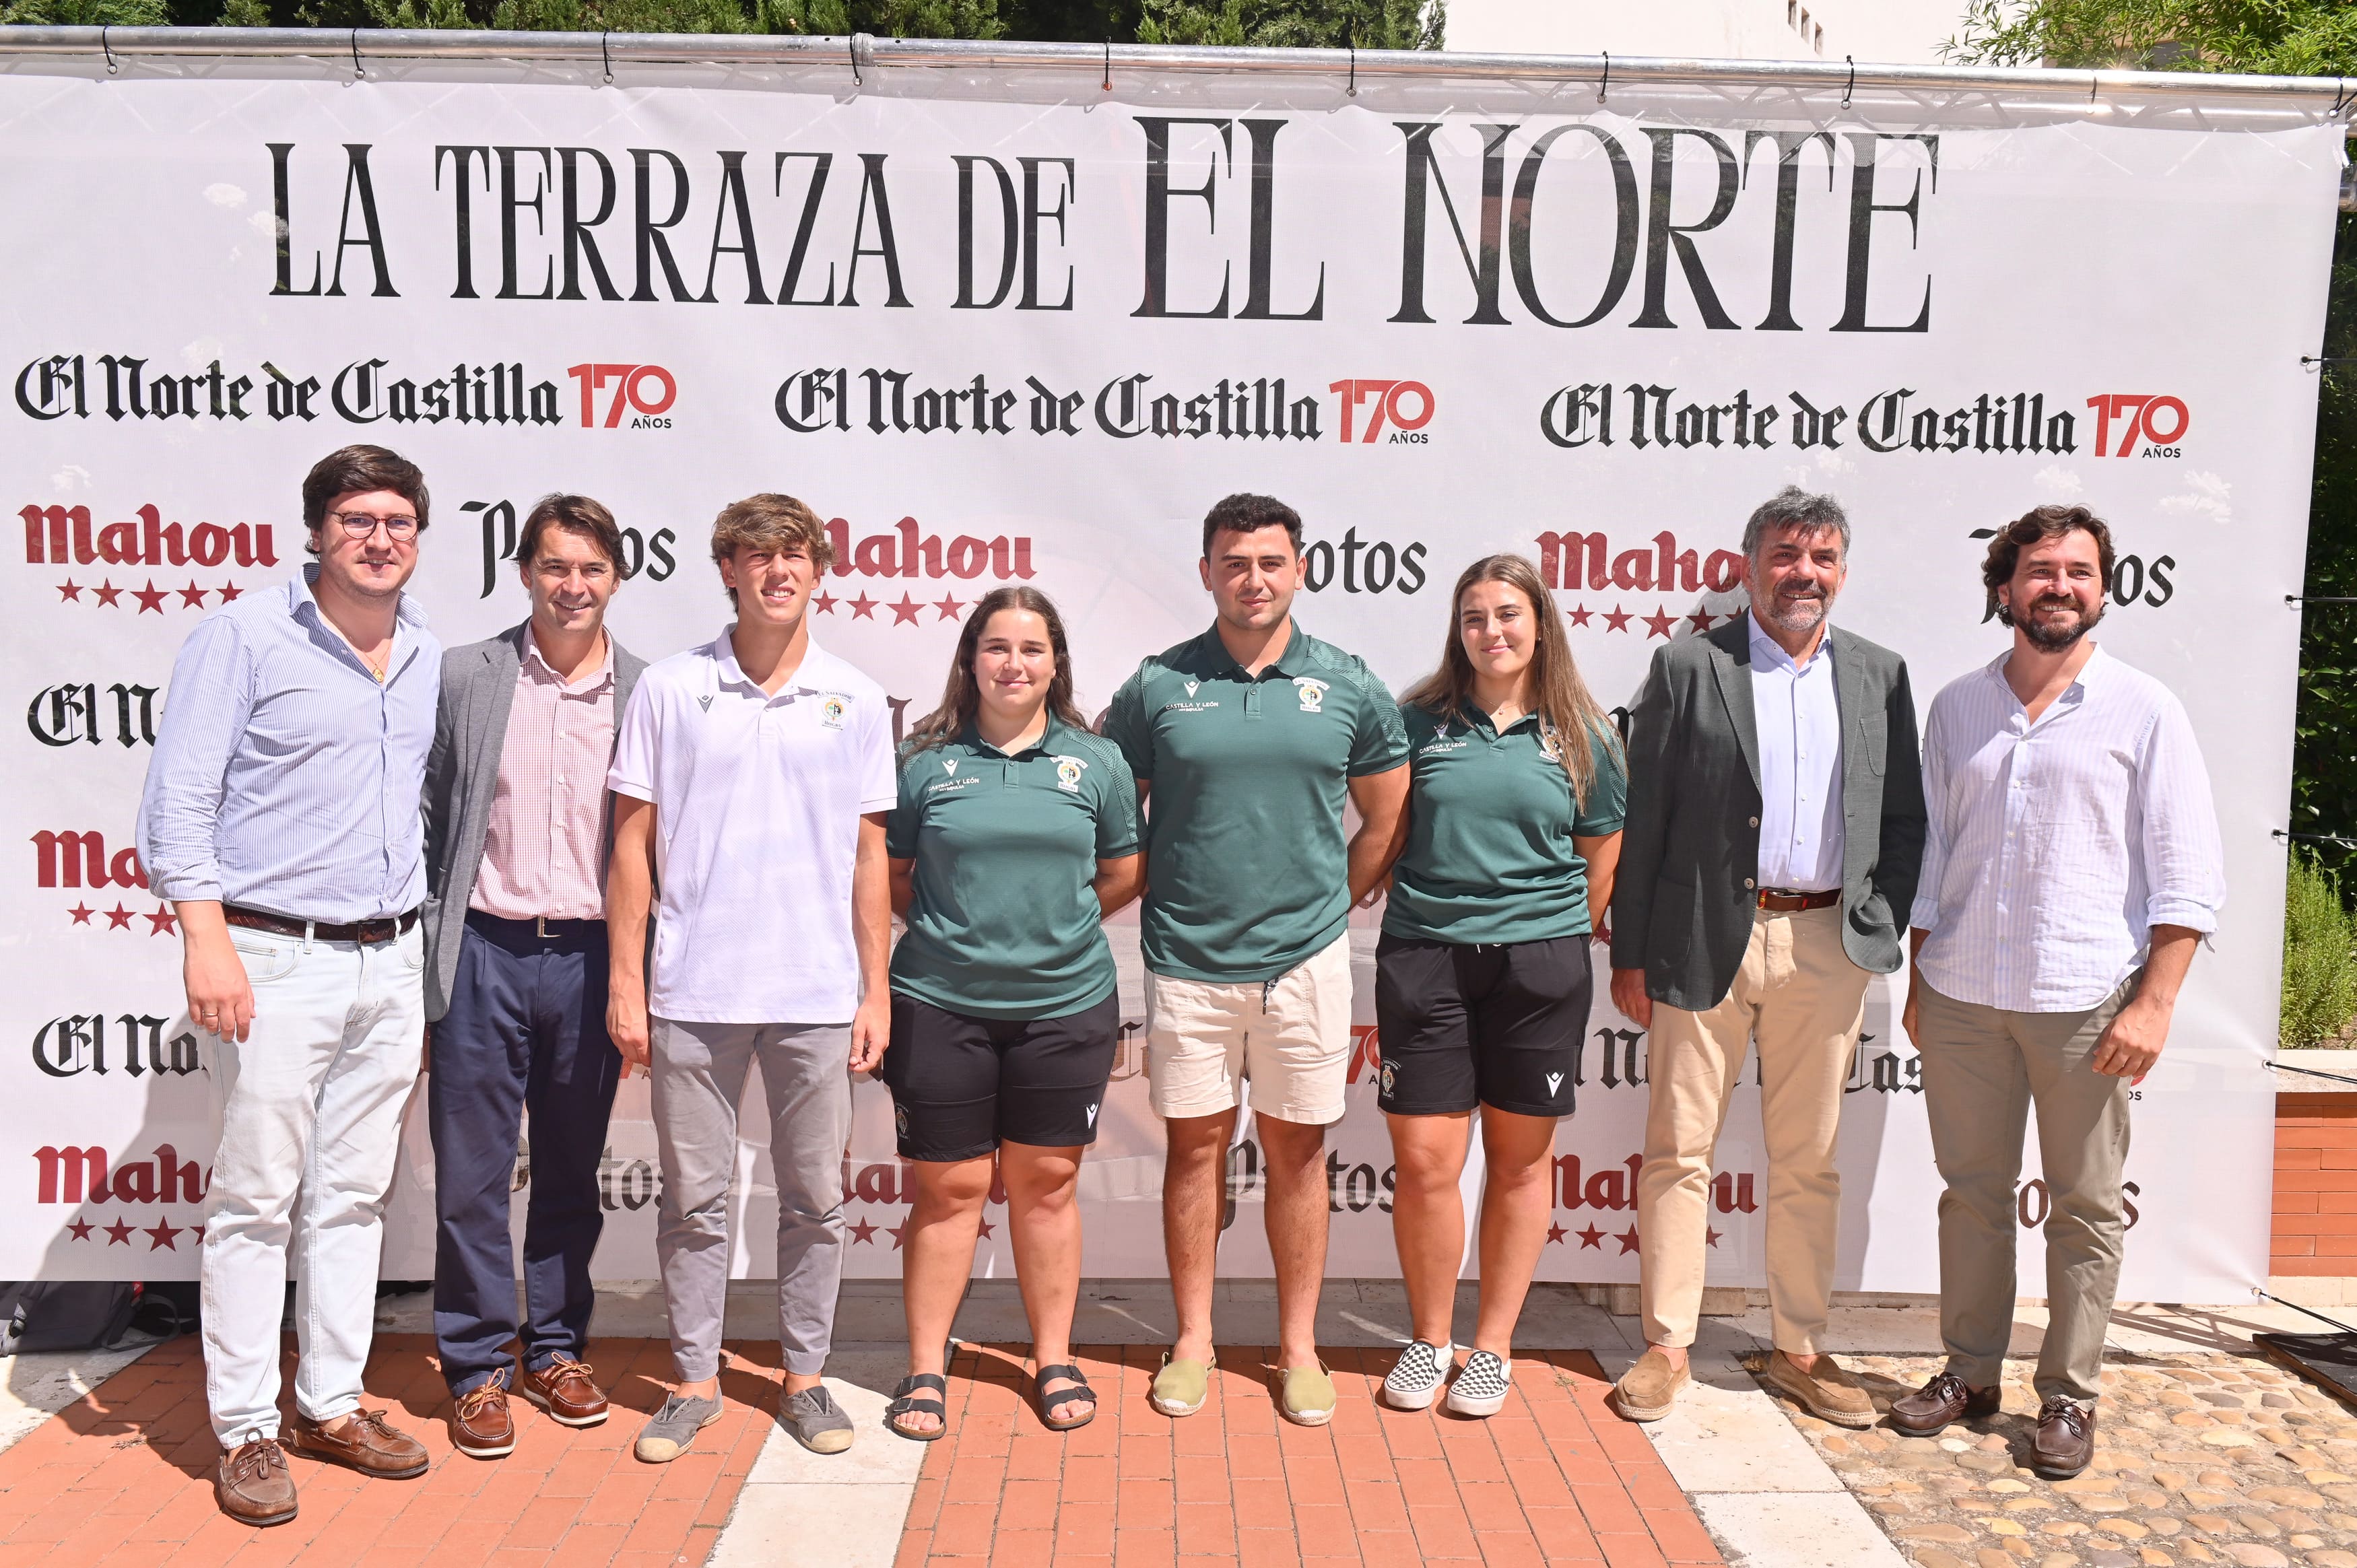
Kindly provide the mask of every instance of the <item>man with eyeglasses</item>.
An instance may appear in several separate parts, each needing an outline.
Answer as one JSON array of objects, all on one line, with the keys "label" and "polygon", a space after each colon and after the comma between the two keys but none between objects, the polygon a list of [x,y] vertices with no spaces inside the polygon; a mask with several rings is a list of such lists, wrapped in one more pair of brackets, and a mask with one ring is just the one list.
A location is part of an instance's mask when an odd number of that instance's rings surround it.
[{"label": "man with eyeglasses", "polygon": [[[223,1455],[214,1477],[218,1506],[238,1522],[264,1527],[294,1519],[297,1501],[285,1451],[384,1478],[416,1477],[428,1467],[425,1447],[361,1405],[382,1244],[382,1215],[405,1108],[419,1071],[425,1019],[421,789],[435,727],[442,649],[403,589],[415,569],[429,499],[420,469],[385,448],[354,445],[320,460],[301,487],[313,564],[279,589],[252,593],[200,621],[179,653],[140,810],[137,849],[157,895],[174,904],[183,939],[187,1007],[205,1040],[221,1131],[199,1243],[207,1402]],[[283,1436],[278,1408],[281,1317],[289,1265],[297,1282],[296,1415]]]}]

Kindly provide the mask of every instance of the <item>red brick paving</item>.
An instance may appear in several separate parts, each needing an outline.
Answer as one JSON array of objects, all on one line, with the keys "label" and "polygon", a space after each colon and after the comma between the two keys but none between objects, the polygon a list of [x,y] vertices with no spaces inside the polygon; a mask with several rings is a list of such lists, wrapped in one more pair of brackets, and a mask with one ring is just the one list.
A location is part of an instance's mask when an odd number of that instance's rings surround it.
[{"label": "red brick paving", "polygon": [[1394,1353],[1335,1348],[1323,1353],[1340,1396],[1335,1421],[1322,1430],[1295,1427],[1275,1416],[1268,1351],[1223,1348],[1204,1410],[1177,1422],[1152,1411],[1146,1396],[1161,1351],[1146,1347],[1085,1348],[1077,1356],[1102,1400],[1095,1422],[1065,1436],[1047,1432],[1030,1403],[1028,1367],[1019,1348],[961,1347],[949,1380],[950,1435],[928,1448],[896,1568],[1313,1568],[1351,1562],[1382,1568],[1449,1560],[1507,1568],[1568,1563],[1594,1568],[1658,1568],[1719,1563],[1708,1535],[1641,1432],[1604,1409],[1608,1380],[1587,1352],[1543,1352],[1517,1359],[1510,1403],[1488,1422],[1389,1410],[1375,1396]]},{"label": "red brick paving", "polygon": [[428,1447],[433,1467],[414,1481],[384,1481],[290,1455],[301,1507],[296,1521],[262,1530],[236,1524],[219,1514],[210,1486],[218,1448],[207,1424],[199,1341],[189,1336],[161,1345],[0,1455],[0,1568],[23,1563],[59,1568],[98,1563],[188,1568],[304,1562],[345,1568],[693,1568],[705,1561],[774,1421],[776,1346],[736,1345],[722,1377],[725,1413],[687,1455],[662,1467],[641,1465],[628,1455],[644,1416],[659,1406],[671,1366],[667,1346],[655,1340],[598,1340],[591,1360],[614,1400],[614,1414],[599,1428],[567,1430],[520,1400],[511,1402],[519,1433],[515,1453],[494,1462],[468,1459],[451,1449],[446,1423],[449,1402],[426,1336],[378,1336],[366,1376],[367,1403]]}]

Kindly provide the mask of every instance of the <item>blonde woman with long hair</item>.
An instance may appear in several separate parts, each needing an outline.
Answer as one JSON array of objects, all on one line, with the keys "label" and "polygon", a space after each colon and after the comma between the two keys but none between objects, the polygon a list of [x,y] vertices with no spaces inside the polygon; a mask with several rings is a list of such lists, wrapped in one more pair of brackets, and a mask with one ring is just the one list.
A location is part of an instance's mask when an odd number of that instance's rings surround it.
[{"label": "blonde woman with long hair", "polygon": [[[1590,931],[1610,897],[1626,792],[1626,765],[1614,727],[1579,677],[1553,596],[1527,558],[1498,553],[1473,564],[1457,581],[1440,668],[1401,699],[1413,768],[1407,828],[1376,956],[1381,1096],[1398,1163],[1394,1227],[1415,1333],[1383,1385],[1385,1400],[1398,1408],[1427,1409],[1445,1385],[1452,1412],[1484,1417],[1501,1409],[1510,1392],[1512,1336],[1546,1237],[1555,1123],[1573,1110],[1575,1064],[1591,1006]],[[1478,1110],[1487,1171],[1480,1217],[1480,1309],[1470,1354],[1453,1381],[1452,1316],[1466,1221],[1458,1187]]]}]

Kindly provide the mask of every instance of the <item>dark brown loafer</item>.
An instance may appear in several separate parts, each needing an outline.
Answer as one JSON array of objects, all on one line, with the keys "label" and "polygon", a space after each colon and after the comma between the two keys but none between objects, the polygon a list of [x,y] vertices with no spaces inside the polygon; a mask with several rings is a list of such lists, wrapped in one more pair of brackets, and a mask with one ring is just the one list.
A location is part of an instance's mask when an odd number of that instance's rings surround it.
[{"label": "dark brown loafer", "polygon": [[297,1513],[297,1493],[283,1453],[275,1440],[256,1438],[222,1455],[213,1483],[218,1504],[223,1513],[240,1523],[264,1528],[293,1520]]},{"label": "dark brown loafer", "polygon": [[2032,1446],[2033,1466],[2040,1475],[2053,1479],[2065,1479],[2080,1474],[2091,1461],[2093,1445],[2094,1411],[2065,1397],[2048,1397],[2040,1410]]},{"label": "dark brown loafer", "polygon": [[457,1398],[450,1426],[453,1446],[460,1453],[479,1459],[499,1458],[512,1452],[517,1437],[504,1387],[507,1373],[503,1370]]},{"label": "dark brown loafer", "polygon": [[422,1476],[429,1466],[429,1456],[424,1445],[384,1423],[382,1411],[357,1410],[339,1430],[329,1432],[298,1412],[282,1443],[288,1451],[323,1462],[340,1465],[375,1478],[400,1479]]},{"label": "dark brown loafer", "polygon": [[1920,1390],[1893,1401],[1889,1411],[1891,1426],[1914,1435],[1933,1435],[1953,1421],[1983,1418],[1997,1413],[2003,1405],[2001,1386],[1974,1389],[1954,1374],[1943,1371],[1933,1376]]},{"label": "dark brown loafer", "polygon": [[560,1355],[541,1369],[525,1371],[520,1391],[525,1398],[546,1412],[557,1423],[575,1428],[598,1425],[607,1419],[609,1408],[607,1394],[596,1384],[589,1365]]}]

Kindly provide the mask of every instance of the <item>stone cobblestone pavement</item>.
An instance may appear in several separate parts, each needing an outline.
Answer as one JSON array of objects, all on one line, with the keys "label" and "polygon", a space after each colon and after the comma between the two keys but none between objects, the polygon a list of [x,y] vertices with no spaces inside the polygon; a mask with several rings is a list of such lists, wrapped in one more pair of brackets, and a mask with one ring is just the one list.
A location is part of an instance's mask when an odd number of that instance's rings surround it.
[{"label": "stone cobblestone pavement", "polygon": [[[2003,1412],[1986,1420],[1953,1423],[1937,1438],[1912,1438],[1884,1424],[1864,1431],[1838,1429],[1779,1401],[1820,1455],[1920,1568],[2180,1568],[2222,1563],[2233,1568],[2357,1568],[2357,1415],[2302,1379],[2252,1352],[2108,1359],[2093,1464],[2077,1478],[2046,1481],[2027,1467],[2037,1405],[2029,1360],[2007,1360]],[[1842,1356],[1881,1408],[1919,1386],[1943,1364],[1937,1356]]]}]

